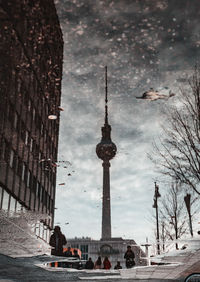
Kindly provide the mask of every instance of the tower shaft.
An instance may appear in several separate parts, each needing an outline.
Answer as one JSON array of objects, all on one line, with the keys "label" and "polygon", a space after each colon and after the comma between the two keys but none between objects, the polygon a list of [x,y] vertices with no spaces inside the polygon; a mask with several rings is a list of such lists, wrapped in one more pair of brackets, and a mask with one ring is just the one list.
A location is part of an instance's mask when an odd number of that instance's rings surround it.
[{"label": "tower shaft", "polygon": [[110,198],[110,173],[109,168],[110,170],[110,162],[107,160],[102,162],[104,163],[102,164],[103,168],[103,191],[102,210],[102,239],[110,239],[111,237],[111,217]]},{"label": "tower shaft", "polygon": [[108,104],[107,89],[107,66],[105,69],[105,122],[103,127],[101,128],[102,134],[101,142],[97,144],[96,148],[96,152],[97,156],[103,161],[102,167],[103,165],[103,187],[102,208],[102,238],[103,240],[112,238],[111,237],[111,217],[110,196],[110,160],[114,158],[116,154],[117,150],[117,149],[116,145],[112,142],[111,137],[111,127],[108,122],[108,107],[107,102]]}]

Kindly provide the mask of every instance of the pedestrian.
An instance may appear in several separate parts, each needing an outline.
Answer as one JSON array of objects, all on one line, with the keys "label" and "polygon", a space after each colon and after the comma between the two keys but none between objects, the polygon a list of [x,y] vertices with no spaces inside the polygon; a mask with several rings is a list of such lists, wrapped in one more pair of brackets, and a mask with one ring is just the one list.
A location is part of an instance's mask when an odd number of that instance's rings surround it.
[{"label": "pedestrian", "polygon": [[119,260],[118,262],[117,260],[117,263],[114,268],[115,270],[118,269],[122,269],[122,267]]},{"label": "pedestrian", "polygon": [[74,249],[74,252],[73,257],[74,257],[78,259],[80,259],[80,257],[78,253],[77,249]]},{"label": "pedestrian", "polygon": [[126,260],[126,267],[128,268],[132,268],[135,264],[135,260],[134,262],[135,255],[131,248],[131,246],[127,246],[127,250],[124,256],[124,257]]},{"label": "pedestrian", "polygon": [[94,268],[97,269],[101,269],[102,267],[102,263],[100,255],[95,263]]},{"label": "pedestrian", "polygon": [[94,263],[91,258],[91,256],[86,263],[85,268],[88,269],[93,269],[94,267]]},{"label": "pedestrian", "polygon": [[63,233],[62,235],[62,233],[59,226],[55,226],[54,231],[55,232],[51,235],[49,244],[51,245],[49,246],[54,247],[51,250],[51,255],[59,256],[63,256],[63,244],[64,246],[67,242],[66,238],[65,237]]},{"label": "pedestrian", "polygon": [[107,270],[109,270],[111,268],[111,264],[107,256],[104,258],[103,265],[104,267],[103,268]]},{"label": "pedestrian", "polygon": [[72,257],[72,254],[70,246],[69,248],[68,246],[67,251],[64,252],[64,256],[68,257]]}]

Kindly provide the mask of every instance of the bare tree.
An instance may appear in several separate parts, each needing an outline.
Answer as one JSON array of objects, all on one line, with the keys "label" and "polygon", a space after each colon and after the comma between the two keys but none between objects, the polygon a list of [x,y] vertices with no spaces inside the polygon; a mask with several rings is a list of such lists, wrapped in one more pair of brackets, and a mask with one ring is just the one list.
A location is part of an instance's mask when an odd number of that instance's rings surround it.
[{"label": "bare tree", "polygon": [[[176,240],[180,239],[182,235],[186,234],[188,230],[187,221],[187,217],[185,205],[182,190],[180,184],[176,183],[172,183],[170,189],[169,187],[168,192],[167,194],[162,201],[162,206],[160,207],[160,211],[163,223],[164,221],[165,223],[165,229],[166,237],[171,240]],[[176,241],[176,249],[178,249],[178,244]]]},{"label": "bare tree", "polygon": [[163,136],[160,140],[160,144],[155,144],[155,152],[149,157],[158,167],[161,173],[179,181],[180,182],[185,184],[192,188],[200,196],[200,68],[196,66],[192,77],[189,81],[189,90],[181,90],[179,97],[179,101],[172,107],[168,110],[166,123],[163,127]]}]

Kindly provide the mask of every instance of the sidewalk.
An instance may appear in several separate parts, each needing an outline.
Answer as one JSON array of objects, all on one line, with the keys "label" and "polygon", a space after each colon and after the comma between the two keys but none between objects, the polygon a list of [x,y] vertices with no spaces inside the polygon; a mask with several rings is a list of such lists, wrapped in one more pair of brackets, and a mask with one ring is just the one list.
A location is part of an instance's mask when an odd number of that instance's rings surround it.
[{"label": "sidewalk", "polygon": [[148,282],[146,281],[165,282],[176,281],[183,282],[187,276],[193,273],[200,273],[200,241],[196,241],[196,249],[189,248],[185,250],[167,254],[167,255],[154,258],[155,261],[162,263],[167,263],[164,265],[155,265],[140,267],[135,267],[131,269],[123,269],[118,271],[114,270],[107,271],[103,270],[90,270],[92,271],[84,270],[79,271],[75,269],[57,268],[49,268],[45,266],[45,263],[57,260],[57,258],[47,255],[39,255],[28,257],[19,257],[15,258],[0,254],[0,282],[6,281],[13,282],[64,282],[80,281],[82,280],[87,282],[109,281],[116,282],[120,281],[125,282],[135,281]]}]

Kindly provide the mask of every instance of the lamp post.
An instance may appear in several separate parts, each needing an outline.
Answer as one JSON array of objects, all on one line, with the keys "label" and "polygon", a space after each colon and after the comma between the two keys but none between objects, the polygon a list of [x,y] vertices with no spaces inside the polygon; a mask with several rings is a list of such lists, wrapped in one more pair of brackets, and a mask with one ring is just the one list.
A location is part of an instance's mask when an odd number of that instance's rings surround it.
[{"label": "lamp post", "polygon": [[187,194],[184,198],[184,199],[188,213],[189,219],[190,232],[192,237],[193,237],[192,221],[191,218],[191,204],[190,200],[191,198],[191,194]]},{"label": "lamp post", "polygon": [[145,248],[145,253],[148,261],[148,265],[150,265],[149,255],[148,248],[152,245],[148,243],[148,238],[146,238],[146,243],[141,245],[142,246],[146,247]]},{"label": "lamp post", "polygon": [[157,209],[156,210],[156,219],[157,235],[157,254],[160,255],[160,251],[159,236],[159,225],[158,212],[158,208],[157,199],[162,196],[160,195],[159,191],[159,187],[156,183],[155,181],[155,188],[154,201],[153,208]]}]

